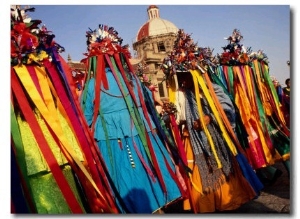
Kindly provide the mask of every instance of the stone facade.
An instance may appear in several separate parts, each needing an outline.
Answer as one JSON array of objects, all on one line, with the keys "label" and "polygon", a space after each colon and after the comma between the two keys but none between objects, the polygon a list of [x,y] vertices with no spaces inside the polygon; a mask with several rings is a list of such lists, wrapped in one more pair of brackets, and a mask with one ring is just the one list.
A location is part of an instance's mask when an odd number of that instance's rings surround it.
[{"label": "stone facade", "polygon": [[144,73],[150,75],[147,77],[151,78],[151,82],[158,87],[159,92],[157,92],[158,98],[163,99],[168,97],[166,84],[164,81],[164,74],[160,68],[162,63],[164,59],[173,49],[174,43],[178,30],[178,29],[174,24],[169,21],[160,18],[159,9],[156,5],[152,5],[147,8],[148,16],[149,20],[141,27],[137,34],[136,42],[133,43],[133,50],[136,51],[137,56],[136,58],[144,61],[148,68]]},{"label": "stone facade", "polygon": [[[163,99],[168,97],[167,87],[164,81],[164,74],[160,68],[162,63],[164,59],[173,49],[174,43],[178,30],[178,28],[171,22],[164,19],[160,18],[159,9],[156,5],[150,5],[147,10],[149,20],[139,29],[136,40],[132,45],[136,55],[129,60],[133,66],[135,70],[138,64],[142,61],[146,64],[147,68],[144,72],[151,80],[151,83],[157,87],[158,92],[156,92],[157,98]],[[77,61],[72,61],[70,55],[68,57],[68,63],[71,68],[79,70],[84,72],[84,65]]]}]

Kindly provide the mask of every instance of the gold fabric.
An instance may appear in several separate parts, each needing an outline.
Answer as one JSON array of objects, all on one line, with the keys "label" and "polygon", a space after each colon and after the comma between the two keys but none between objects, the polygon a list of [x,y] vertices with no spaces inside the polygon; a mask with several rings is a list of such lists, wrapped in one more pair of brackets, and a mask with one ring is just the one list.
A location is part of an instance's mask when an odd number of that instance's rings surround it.
[{"label": "gold fabric", "polygon": [[236,162],[233,162],[235,173],[230,175],[228,181],[220,179],[219,188],[207,194],[203,193],[201,179],[198,167],[194,162],[194,157],[187,130],[184,133],[184,140],[185,150],[187,155],[188,165],[192,170],[191,178],[189,183],[191,183],[191,197],[192,203],[187,199],[184,200],[183,205],[184,210],[191,210],[191,206],[195,206],[195,212],[200,213],[207,213],[219,211],[233,210],[239,207],[243,204],[251,200],[256,196],[255,192],[251,186],[248,182],[243,176]]}]

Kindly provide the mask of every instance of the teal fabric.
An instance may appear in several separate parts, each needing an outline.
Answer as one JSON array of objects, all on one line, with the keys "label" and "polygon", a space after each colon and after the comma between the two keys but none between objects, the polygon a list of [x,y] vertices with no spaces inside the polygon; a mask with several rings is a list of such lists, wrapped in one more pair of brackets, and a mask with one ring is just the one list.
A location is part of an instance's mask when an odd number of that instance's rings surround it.
[{"label": "teal fabric", "polygon": [[[175,168],[172,162],[169,154],[160,138],[151,133],[150,127],[145,118],[144,113],[141,106],[137,90],[137,83],[141,83],[132,77],[133,88],[138,104],[138,108],[139,114],[149,135],[154,148],[165,185],[167,185],[167,194],[164,194],[163,190],[156,175],[153,171],[153,167],[146,153],[146,150],[143,144],[135,126],[130,117],[129,110],[110,68],[106,68],[106,74],[109,84],[109,89],[105,90],[102,86],[100,97],[100,111],[103,116],[104,123],[101,122],[99,115],[96,120],[94,138],[97,140],[100,151],[108,169],[109,175],[113,182],[114,193],[119,194],[122,200],[117,200],[117,203],[122,213],[151,213],[178,198],[182,196],[176,183],[172,178],[168,171],[165,161],[166,160],[174,171]],[[87,91],[84,114],[89,125],[93,122],[94,100],[95,95],[94,90],[94,86],[95,82],[93,78],[87,84]],[[124,81],[122,79],[121,83],[126,90],[125,95],[129,93]],[[155,128],[154,122],[151,119],[151,127]],[[131,106],[133,108],[133,100],[129,98]],[[105,133],[103,123],[107,129],[107,136]],[[109,143],[108,148],[106,136],[108,137]],[[113,162],[109,159],[111,155]],[[151,178],[152,173],[155,179]]]},{"label": "teal fabric", "polygon": [[[127,107],[125,100],[122,98],[122,94],[118,86],[110,69],[107,67],[106,72],[107,78],[109,82],[109,90],[105,90],[102,86],[102,91],[100,97],[101,101],[100,108],[104,115],[105,122],[108,130],[108,135],[109,139],[125,138],[126,136],[137,135],[138,132],[134,126],[132,130],[130,127],[130,114]],[[85,107],[84,114],[87,121],[90,126],[92,123],[93,117],[94,105],[93,101],[95,97],[94,89],[95,79],[91,78],[87,85],[87,94],[85,102]],[[105,140],[106,138],[100,117],[98,117],[96,121],[95,128],[95,136],[94,136],[96,140]],[[143,120],[147,131],[150,131],[150,127],[147,123],[141,107],[138,109]],[[125,88],[127,88],[123,80],[121,82]],[[151,120],[151,124],[154,128],[154,124]],[[129,94],[128,90],[126,90],[126,94],[130,95]],[[134,92],[138,98],[137,91]],[[131,105],[134,103],[131,99]]]}]

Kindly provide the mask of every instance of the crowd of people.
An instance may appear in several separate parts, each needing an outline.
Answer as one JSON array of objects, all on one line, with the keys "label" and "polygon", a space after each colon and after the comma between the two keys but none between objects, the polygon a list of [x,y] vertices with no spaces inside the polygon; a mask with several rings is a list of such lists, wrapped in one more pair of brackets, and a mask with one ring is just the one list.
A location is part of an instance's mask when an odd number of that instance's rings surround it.
[{"label": "crowd of people", "polygon": [[290,144],[289,131],[289,78],[281,92],[272,82],[269,72],[267,57],[261,53],[247,53],[240,44],[242,36],[238,29],[234,30],[223,53],[217,57],[213,56],[210,49],[198,47],[190,36],[180,29],[171,54],[163,60],[162,70],[166,75],[168,87],[168,100],[155,99],[154,90],[140,80],[130,62],[131,55],[113,27],[101,24],[94,32],[86,31],[87,52],[82,60],[86,70],[81,78],[80,88],[75,84],[71,68],[59,54],[65,50],[54,40],[55,36],[43,26],[36,31],[41,21],[28,19],[26,13],[35,9],[12,8],[11,19],[11,115],[11,213],[64,214],[104,213],[141,214],[167,213],[172,205],[178,205],[187,213],[209,213],[233,210],[259,196],[266,183],[273,183],[279,172],[273,166],[275,162],[283,162],[289,174]]},{"label": "crowd of people", "polygon": [[287,78],[285,81],[285,86],[284,88],[274,76],[272,79],[272,81],[276,90],[277,95],[279,100],[280,101],[282,110],[285,117],[286,123],[287,121],[287,126],[290,127],[290,89],[290,78]]}]

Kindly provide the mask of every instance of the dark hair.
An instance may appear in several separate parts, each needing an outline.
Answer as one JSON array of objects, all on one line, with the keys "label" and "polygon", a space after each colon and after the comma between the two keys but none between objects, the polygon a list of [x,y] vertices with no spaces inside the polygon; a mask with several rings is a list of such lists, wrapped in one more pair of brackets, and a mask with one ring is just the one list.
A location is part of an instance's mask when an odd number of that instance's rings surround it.
[{"label": "dark hair", "polygon": [[290,80],[290,78],[287,78],[285,81],[286,86]]}]

